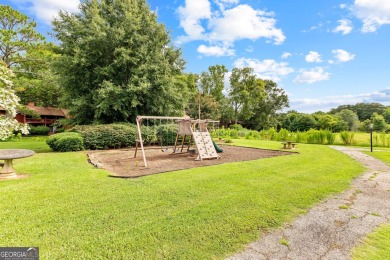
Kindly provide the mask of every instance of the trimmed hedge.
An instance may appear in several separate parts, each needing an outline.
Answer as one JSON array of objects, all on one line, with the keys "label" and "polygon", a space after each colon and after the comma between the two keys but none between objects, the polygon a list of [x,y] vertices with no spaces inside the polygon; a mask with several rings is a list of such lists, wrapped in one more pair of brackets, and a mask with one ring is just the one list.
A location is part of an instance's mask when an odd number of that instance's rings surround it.
[{"label": "trimmed hedge", "polygon": [[[84,145],[85,149],[96,150],[115,149],[119,148],[135,146],[135,142],[137,134],[137,128],[135,124],[121,123],[116,124],[100,125],[83,125],[75,126],[71,131],[81,134],[84,141]],[[164,125],[152,126],[142,126],[141,132],[144,145],[160,145],[164,146],[169,145],[173,145],[175,141],[178,128],[178,124],[162,124]]]},{"label": "trimmed hedge", "polygon": [[174,145],[179,127],[178,124],[163,124],[156,127],[157,128],[156,135],[157,135],[156,138],[159,144],[160,145],[164,146],[169,145]]},{"label": "trimmed hedge", "polygon": [[63,132],[65,133],[60,133],[52,135],[46,140],[46,142],[50,147],[52,150],[61,152],[78,151],[84,150],[84,144],[82,136],[78,133],[70,132]]},{"label": "trimmed hedge", "polygon": [[86,125],[76,126],[71,130],[78,133],[83,137],[85,149],[98,150],[112,149],[126,147],[135,146],[135,141],[137,129],[135,125],[129,124],[109,124],[107,125]]},{"label": "trimmed hedge", "polygon": [[29,130],[29,134],[32,135],[48,135],[49,131],[50,133],[50,128],[46,126],[35,126],[29,125],[30,129]]}]

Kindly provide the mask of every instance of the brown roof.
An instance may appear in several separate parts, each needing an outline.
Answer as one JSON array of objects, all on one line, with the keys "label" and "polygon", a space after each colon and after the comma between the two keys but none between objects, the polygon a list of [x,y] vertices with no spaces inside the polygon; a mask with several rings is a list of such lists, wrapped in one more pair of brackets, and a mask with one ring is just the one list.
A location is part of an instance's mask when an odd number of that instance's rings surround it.
[{"label": "brown roof", "polygon": [[51,116],[55,116],[66,117],[68,111],[64,109],[61,109],[53,107],[49,107],[31,106],[27,106],[25,107],[33,111],[37,114],[43,116],[41,115]]},{"label": "brown roof", "polygon": [[[55,116],[66,117],[68,113],[68,110],[64,109],[61,109],[53,107],[44,107],[32,105],[31,102],[29,105],[25,106],[27,109],[31,110],[37,114],[43,116],[43,115],[50,116]],[[0,106],[0,111],[5,111],[5,109],[1,107]]]}]

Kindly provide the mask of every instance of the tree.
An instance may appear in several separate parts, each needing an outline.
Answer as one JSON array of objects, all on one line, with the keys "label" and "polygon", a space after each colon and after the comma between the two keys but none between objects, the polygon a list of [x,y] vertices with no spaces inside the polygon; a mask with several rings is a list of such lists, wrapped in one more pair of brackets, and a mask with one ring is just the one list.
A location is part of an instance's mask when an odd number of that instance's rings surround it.
[{"label": "tree", "polygon": [[334,126],[338,123],[338,119],[334,116],[329,114],[325,114],[323,115],[319,115],[315,116],[315,117],[317,121],[317,126],[319,129],[326,130],[333,130]]},{"label": "tree", "polygon": [[386,107],[386,108],[383,113],[384,114],[382,114],[386,122],[386,123],[390,124],[390,107]]},{"label": "tree", "polygon": [[27,16],[13,9],[9,6],[4,5],[0,5],[0,54],[3,61],[6,64],[7,68],[16,67],[20,67],[24,63],[30,63],[35,61],[33,60],[25,59],[24,54],[35,48],[39,48],[40,45],[43,44],[44,37],[35,31],[36,25],[35,21],[30,21]]},{"label": "tree", "polygon": [[37,62],[28,64],[22,63],[19,71],[14,81],[15,85],[16,85],[15,90],[20,99],[22,104],[27,104],[33,101],[36,105],[45,107],[52,106],[56,107],[60,106],[60,100],[62,96],[62,89],[58,83],[58,75],[54,74],[52,67],[52,62],[58,58],[58,54],[55,53],[57,47],[53,43],[42,44],[41,48],[29,51],[26,55],[26,59],[35,60]]},{"label": "tree", "polygon": [[372,116],[371,117],[371,121],[373,125],[373,130],[376,131],[384,131],[386,128],[386,124],[385,120],[383,116],[378,114],[379,113],[374,112]]},{"label": "tree", "polygon": [[214,65],[216,66],[211,66],[208,68],[209,72],[202,72],[199,78],[199,83],[200,91],[204,94],[211,95],[217,102],[221,101],[225,97],[223,93],[224,85],[224,81],[225,75],[228,71],[224,65]]},{"label": "tree", "polygon": [[194,97],[192,102],[193,106],[191,106],[192,109],[188,110],[189,114],[188,115],[192,118],[198,118],[199,116],[199,103],[200,105],[200,115],[202,119],[215,119],[220,120],[221,116],[219,108],[220,107],[218,102],[210,95],[203,95],[199,93],[194,96]]},{"label": "tree", "polygon": [[339,112],[345,109],[351,110],[357,114],[360,121],[363,121],[370,118],[374,112],[381,114],[385,111],[385,106],[379,103],[358,103],[354,105],[344,105],[337,107],[339,108],[331,109],[330,113],[334,114]]},{"label": "tree", "polygon": [[356,131],[359,125],[359,120],[357,114],[351,110],[347,109],[343,109],[335,115],[341,117],[343,121],[347,123],[349,132],[350,131]]},{"label": "tree", "polygon": [[257,79],[257,84],[254,86],[258,87],[251,90],[249,98],[251,106],[252,114],[248,121],[250,127],[258,130],[263,129],[267,129],[271,127],[276,127],[278,123],[277,111],[289,106],[288,101],[288,97],[284,90],[278,87],[276,83],[270,80],[265,80]]},{"label": "tree", "polygon": [[6,64],[0,61],[0,107],[4,109],[6,113],[0,115],[0,140],[5,140],[12,136],[14,131],[20,131],[24,134],[28,134],[28,130],[27,125],[21,124],[15,119],[17,107],[19,106],[19,98],[15,94],[12,88],[13,82],[12,84],[11,78],[13,75],[12,71],[8,69]]},{"label": "tree", "polygon": [[251,112],[249,108],[249,103],[251,92],[259,82],[256,82],[256,77],[253,73],[253,69],[248,67],[244,68],[234,68],[230,77],[230,84],[229,97],[232,103],[234,112],[234,117],[235,123],[237,125],[239,112],[241,112],[242,116],[247,120],[250,116]]},{"label": "tree", "polygon": [[290,131],[296,132],[297,131],[307,131],[311,129],[316,129],[317,127],[317,123],[315,119],[312,115],[306,114],[298,114],[293,121],[290,126]]},{"label": "tree", "polygon": [[16,77],[13,79],[16,93],[20,99],[21,104],[25,104],[32,102],[42,106],[58,106],[61,94],[61,90],[57,83],[57,78],[52,72],[50,64],[57,56],[54,52],[56,48],[54,44],[44,42],[45,38],[40,34],[36,32],[36,23],[32,21],[25,15],[7,6],[0,5],[0,54],[2,59],[8,68],[12,69]]},{"label": "tree", "polygon": [[88,0],[81,3],[79,14],[72,14],[65,12],[59,12],[59,18],[54,20],[53,25],[55,36],[60,42],[60,52],[61,56],[56,67],[61,77],[61,84],[64,89],[65,101],[73,116],[74,123],[81,123],[127,121],[134,121],[137,115],[143,114],[156,115],[169,115],[182,114],[183,106],[182,92],[175,83],[174,77],[180,73],[184,65],[180,51],[171,46],[171,40],[164,26],[158,23],[156,14],[151,11],[145,0]]}]

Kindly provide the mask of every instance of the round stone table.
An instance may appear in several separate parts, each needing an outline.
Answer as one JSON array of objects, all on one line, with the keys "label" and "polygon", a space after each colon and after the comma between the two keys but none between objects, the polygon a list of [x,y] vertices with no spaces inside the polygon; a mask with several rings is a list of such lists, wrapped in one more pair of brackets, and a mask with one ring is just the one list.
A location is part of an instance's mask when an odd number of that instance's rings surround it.
[{"label": "round stone table", "polygon": [[29,157],[35,154],[35,152],[31,150],[21,149],[0,149],[0,160],[4,160],[4,165],[0,172],[0,179],[12,178],[16,178],[17,176],[13,168],[13,163],[11,162],[15,159]]}]

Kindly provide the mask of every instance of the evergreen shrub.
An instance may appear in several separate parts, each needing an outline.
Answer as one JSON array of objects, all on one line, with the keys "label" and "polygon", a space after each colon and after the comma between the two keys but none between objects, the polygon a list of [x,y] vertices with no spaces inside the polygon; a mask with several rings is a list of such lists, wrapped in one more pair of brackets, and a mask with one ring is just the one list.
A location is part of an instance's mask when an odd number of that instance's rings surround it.
[{"label": "evergreen shrub", "polygon": [[78,133],[70,132],[63,132],[65,133],[60,133],[52,135],[46,140],[47,144],[49,145],[52,150],[61,152],[78,151],[84,150],[84,144],[82,136]]},{"label": "evergreen shrub", "polygon": [[35,126],[29,125],[30,131],[29,129],[29,134],[32,135],[48,135],[49,131],[50,133],[50,128],[46,126]]},{"label": "evergreen shrub", "polygon": [[101,150],[118,148],[134,146],[137,133],[137,129],[135,125],[131,124],[120,124],[116,124],[98,125],[86,125],[76,126],[71,130],[81,134],[84,140],[84,145],[86,149],[97,150]]}]

